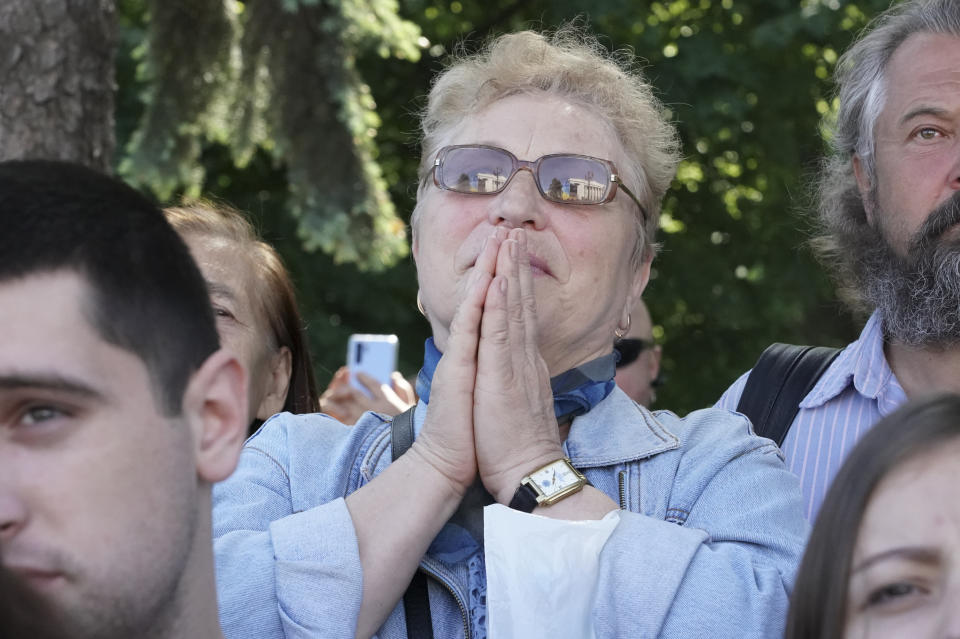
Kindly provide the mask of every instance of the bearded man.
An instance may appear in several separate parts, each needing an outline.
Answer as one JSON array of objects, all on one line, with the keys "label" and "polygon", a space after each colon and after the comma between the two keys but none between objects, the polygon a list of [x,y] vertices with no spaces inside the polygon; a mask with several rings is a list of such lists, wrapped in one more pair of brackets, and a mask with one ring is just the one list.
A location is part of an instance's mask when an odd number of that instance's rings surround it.
[{"label": "bearded man", "polygon": [[[837,279],[842,297],[855,310],[870,313],[860,337],[841,352],[802,401],[782,446],[789,468],[801,478],[809,519],[813,519],[834,475],[853,445],[875,422],[909,398],[937,391],[960,392],[960,115],[960,3],[955,0],[908,0],[880,15],[840,59],[837,74],[839,109],[832,136],[833,154],[823,162],[819,186],[821,234],[814,242],[820,257]],[[728,389],[717,405],[736,409],[749,372]]]}]

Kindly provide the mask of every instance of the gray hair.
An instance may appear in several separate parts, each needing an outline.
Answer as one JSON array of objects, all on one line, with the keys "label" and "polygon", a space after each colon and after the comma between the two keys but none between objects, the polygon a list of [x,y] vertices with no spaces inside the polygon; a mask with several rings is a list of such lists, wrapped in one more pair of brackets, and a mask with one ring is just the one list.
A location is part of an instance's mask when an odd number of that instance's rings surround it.
[{"label": "gray hair", "polygon": [[830,129],[832,152],[822,163],[818,184],[820,234],[812,243],[822,261],[833,270],[840,287],[839,295],[856,310],[872,311],[863,294],[858,262],[861,256],[853,249],[867,224],[865,203],[860,194],[851,159],[856,155],[873,192],[876,188],[875,129],[877,120],[884,107],[887,93],[886,73],[889,62],[898,47],[911,36],[918,33],[940,34],[960,37],[960,0],[908,0],[888,9],[869,24],[856,41],[839,59],[835,76],[839,106],[835,122]]},{"label": "gray hair", "polygon": [[[633,69],[634,57],[628,52],[609,53],[591,36],[575,25],[569,25],[550,35],[526,31],[499,36],[491,40],[479,53],[456,58],[434,81],[421,120],[423,134],[419,174],[421,191],[427,184],[435,155],[444,141],[464,119],[502,98],[519,93],[548,92],[582,104],[599,114],[611,125],[624,149],[629,165],[620,168],[628,184],[643,204],[649,217],[644,226],[640,211],[636,211],[637,241],[632,262],[635,267],[645,258],[652,257],[662,198],[672,181],[679,160],[680,144],[676,129],[666,118],[662,107],[649,83],[640,72]],[[413,224],[415,233],[419,207],[414,212]]]}]

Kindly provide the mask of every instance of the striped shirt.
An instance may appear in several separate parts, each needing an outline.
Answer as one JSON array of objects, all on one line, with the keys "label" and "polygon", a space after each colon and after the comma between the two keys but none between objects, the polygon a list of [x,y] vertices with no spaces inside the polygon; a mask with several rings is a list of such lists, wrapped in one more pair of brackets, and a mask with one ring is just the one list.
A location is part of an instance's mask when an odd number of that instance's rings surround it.
[{"label": "striped shirt", "polygon": [[[805,398],[799,403],[800,409],[782,445],[788,469],[800,477],[806,505],[806,514],[810,522],[814,520],[831,482],[846,456],[860,438],[874,423],[894,410],[906,400],[906,395],[885,359],[883,334],[879,316],[874,312],[857,339],[843,350]],[[716,406],[736,411],[749,371],[739,378],[722,396]]]}]

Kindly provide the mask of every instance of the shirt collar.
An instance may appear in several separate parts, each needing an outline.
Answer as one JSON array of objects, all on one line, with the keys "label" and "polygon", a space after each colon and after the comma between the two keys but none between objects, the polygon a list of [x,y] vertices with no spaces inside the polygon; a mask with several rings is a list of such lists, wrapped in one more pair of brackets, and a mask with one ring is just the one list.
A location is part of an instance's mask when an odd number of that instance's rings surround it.
[{"label": "shirt collar", "polygon": [[905,394],[889,365],[885,357],[882,321],[876,310],[869,318],[858,339],[845,348],[800,404],[800,408],[813,408],[821,406],[838,396],[852,384],[857,393],[863,397],[877,402],[880,413],[886,414],[905,400]]}]

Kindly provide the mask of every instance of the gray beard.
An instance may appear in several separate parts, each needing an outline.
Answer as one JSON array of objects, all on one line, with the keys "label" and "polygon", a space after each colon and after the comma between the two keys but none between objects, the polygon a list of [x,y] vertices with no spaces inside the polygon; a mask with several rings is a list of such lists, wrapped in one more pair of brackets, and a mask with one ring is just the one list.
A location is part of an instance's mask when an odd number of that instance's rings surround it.
[{"label": "gray beard", "polygon": [[[909,346],[945,348],[960,344],[960,239],[946,240],[941,236],[960,221],[960,191],[931,213],[925,222],[911,238],[906,256],[895,253],[879,229],[870,227],[853,248],[861,253],[859,277],[862,294],[879,312],[886,338]],[[881,217],[891,214],[877,209]]]}]

